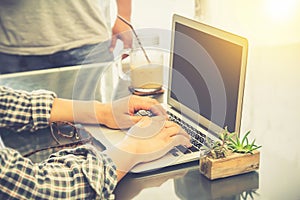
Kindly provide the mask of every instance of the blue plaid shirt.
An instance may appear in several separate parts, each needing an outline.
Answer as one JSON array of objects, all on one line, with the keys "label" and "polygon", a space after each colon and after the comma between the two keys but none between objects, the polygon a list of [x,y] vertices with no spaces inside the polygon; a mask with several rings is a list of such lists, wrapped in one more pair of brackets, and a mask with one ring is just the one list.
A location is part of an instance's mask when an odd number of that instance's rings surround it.
[{"label": "blue plaid shirt", "polygon": [[[113,192],[117,183],[116,169],[111,159],[102,154],[97,153],[92,147],[83,145],[74,149],[69,149],[63,150],[51,155],[48,159],[40,163],[34,163],[30,160],[21,156],[20,153],[12,149],[6,148],[0,149],[0,199],[114,199]],[[53,100],[57,96],[52,92],[41,90],[30,92],[20,91],[0,86],[0,127],[4,127],[12,129],[16,131],[28,130],[33,131],[47,127]]]}]

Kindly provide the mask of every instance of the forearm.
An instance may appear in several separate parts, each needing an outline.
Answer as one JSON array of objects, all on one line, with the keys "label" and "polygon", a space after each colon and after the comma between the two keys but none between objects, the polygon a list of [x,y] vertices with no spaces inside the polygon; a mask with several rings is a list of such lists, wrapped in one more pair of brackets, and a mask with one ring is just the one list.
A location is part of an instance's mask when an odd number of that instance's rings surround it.
[{"label": "forearm", "polygon": [[110,157],[116,166],[117,178],[119,182],[132,168],[134,166],[139,162],[136,158],[137,157],[136,148],[137,143],[123,142],[120,143],[110,147],[107,147],[109,148],[102,153],[104,153]]},{"label": "forearm", "polygon": [[107,118],[107,114],[105,114],[109,112],[109,107],[97,101],[80,101],[57,98],[55,99],[54,99],[50,117],[49,121],[51,122],[56,121],[66,121],[82,123],[97,124],[105,124],[105,119]]},{"label": "forearm", "polygon": [[116,171],[117,175],[117,180],[118,182],[128,173],[117,169]]},{"label": "forearm", "polygon": [[132,1],[130,0],[117,0],[116,3],[117,1],[118,14],[122,16],[124,18],[129,21],[131,21],[131,9],[132,5],[131,7]]}]

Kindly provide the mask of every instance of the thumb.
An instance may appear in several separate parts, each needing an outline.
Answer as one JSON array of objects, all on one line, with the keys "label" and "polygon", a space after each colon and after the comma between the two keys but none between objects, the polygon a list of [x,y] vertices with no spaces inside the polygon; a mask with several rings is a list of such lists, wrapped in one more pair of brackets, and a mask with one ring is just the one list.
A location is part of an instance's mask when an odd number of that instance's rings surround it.
[{"label": "thumb", "polygon": [[130,116],[130,119],[132,123],[136,124],[137,123],[142,119],[143,119],[143,116]]},{"label": "thumb", "polygon": [[[140,154],[135,157],[140,161],[144,162],[148,162],[153,160],[158,159],[162,157],[167,154],[170,150],[176,146],[181,145],[183,145],[189,147],[190,145],[190,141],[185,136],[181,135],[177,135],[173,137],[172,137],[170,142],[163,147],[164,148],[158,149],[158,150],[151,153],[145,154]],[[172,162],[178,159],[177,157],[173,157],[172,160]]]},{"label": "thumb", "polygon": [[164,128],[166,120],[162,117],[158,116],[150,118],[148,117],[143,117],[143,119],[139,121],[136,125],[133,126],[128,130],[127,135],[129,135],[133,137],[142,138],[150,138],[160,133],[163,128]]},{"label": "thumb", "polygon": [[183,135],[179,134],[180,135],[173,136],[171,140],[172,145],[175,146],[182,145],[187,147],[191,147],[191,143],[189,139]]}]

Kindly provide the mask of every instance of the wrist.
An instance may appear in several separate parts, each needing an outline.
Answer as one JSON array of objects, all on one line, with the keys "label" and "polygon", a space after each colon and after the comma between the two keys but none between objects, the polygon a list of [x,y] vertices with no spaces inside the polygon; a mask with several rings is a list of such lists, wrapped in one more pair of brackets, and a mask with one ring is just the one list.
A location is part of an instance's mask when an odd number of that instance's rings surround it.
[{"label": "wrist", "polygon": [[[120,14],[117,14],[120,16],[128,22],[131,23],[131,17],[129,16],[124,16]],[[124,24],[125,25],[123,21],[117,17],[117,20],[121,22],[121,24]],[[128,26],[127,24],[126,26]]]},{"label": "wrist", "polygon": [[105,106],[105,104],[99,102],[95,102],[95,113],[97,120],[99,124],[105,124],[105,119],[107,119],[107,106]]},{"label": "wrist", "polygon": [[138,153],[137,148],[137,141],[133,142],[129,141],[131,140],[127,138],[128,139],[126,139],[121,142],[117,144],[116,143],[116,148],[120,149],[121,151],[129,153],[133,155],[136,155]]},{"label": "wrist", "polygon": [[128,152],[118,145],[114,146],[112,146],[107,149],[104,151],[102,152],[104,153],[112,159],[116,166],[118,171],[124,172],[126,173],[132,169],[137,163],[138,165],[137,157],[135,153]]}]

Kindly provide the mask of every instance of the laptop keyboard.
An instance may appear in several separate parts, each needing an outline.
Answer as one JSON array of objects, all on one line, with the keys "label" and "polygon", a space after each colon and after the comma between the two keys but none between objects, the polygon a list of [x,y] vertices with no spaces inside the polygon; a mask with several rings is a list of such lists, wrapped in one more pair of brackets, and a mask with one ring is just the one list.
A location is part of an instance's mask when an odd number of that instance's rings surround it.
[{"label": "laptop keyboard", "polygon": [[[199,151],[202,146],[204,145],[205,141],[206,135],[202,133],[198,130],[180,119],[171,113],[169,112],[167,112],[168,116],[169,116],[169,120],[174,122],[181,126],[191,137],[191,139],[192,147],[188,148],[185,147],[181,145],[175,147],[178,149],[178,150],[185,154]],[[175,156],[176,156],[176,152],[174,151],[175,152],[170,152]]]}]

